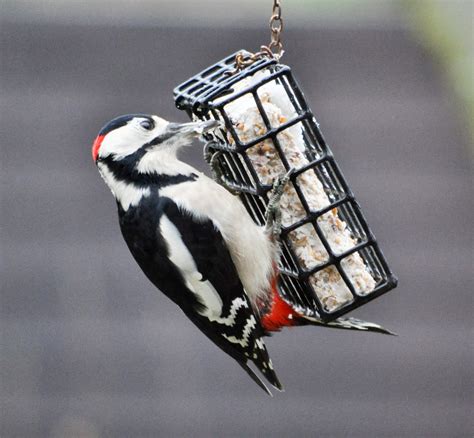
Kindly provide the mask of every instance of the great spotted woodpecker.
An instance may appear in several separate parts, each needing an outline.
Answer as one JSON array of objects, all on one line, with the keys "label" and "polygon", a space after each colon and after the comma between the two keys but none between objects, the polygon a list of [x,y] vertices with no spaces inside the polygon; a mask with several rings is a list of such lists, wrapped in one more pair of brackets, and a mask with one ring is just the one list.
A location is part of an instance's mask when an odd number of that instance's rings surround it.
[{"label": "great spotted woodpecker", "polygon": [[383,327],[351,318],[340,319],[328,324],[300,314],[278,294],[277,285],[279,249],[276,237],[278,233],[278,202],[288,175],[275,182],[267,213],[267,227],[261,227],[255,224],[238,198],[215,181],[177,158],[177,153],[181,148],[192,144],[193,138],[217,127],[217,121],[176,124],[152,115],[134,114],[119,117],[111,121],[102,128],[93,145],[92,156],[102,177],[117,200],[120,227],[124,238],[134,258],[151,282],[182,309],[188,318],[219,347],[237,361],[259,386],[270,394],[269,390],[247,363],[251,361],[275,388],[282,390],[262,337],[285,326],[313,324],[325,326],[387,333]]}]

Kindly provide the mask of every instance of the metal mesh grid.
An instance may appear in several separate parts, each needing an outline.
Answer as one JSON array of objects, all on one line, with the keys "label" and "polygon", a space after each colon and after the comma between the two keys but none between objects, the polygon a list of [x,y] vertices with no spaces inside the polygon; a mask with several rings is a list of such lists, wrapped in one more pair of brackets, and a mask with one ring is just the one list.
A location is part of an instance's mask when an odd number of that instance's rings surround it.
[{"label": "metal mesh grid", "polygon": [[[279,286],[282,295],[302,312],[330,321],[358,307],[392,289],[396,286],[397,280],[391,272],[373,234],[370,230],[359,206],[346,182],[325,141],[317,123],[289,67],[264,57],[238,73],[229,74],[234,68],[235,53],[174,88],[176,107],[186,111],[190,117],[204,119],[214,118],[225,123],[225,129],[213,136],[213,149],[222,151],[218,163],[232,189],[238,192],[247,210],[257,224],[263,225],[270,184],[261,181],[247,153],[249,149],[270,138],[285,169],[289,171],[291,167],[280,143],[279,134],[298,125],[305,145],[305,153],[308,163],[296,169],[291,178],[291,182],[305,211],[303,218],[283,228],[281,235],[282,253],[280,264],[281,273]],[[249,94],[253,98],[266,131],[249,140],[240,139],[226,110],[227,105]],[[331,267],[335,268],[350,292],[352,300],[335,309],[328,310],[310,281],[311,276]],[[327,254],[327,260],[310,268],[304,268],[296,255],[289,236],[291,232],[307,224],[313,227]],[[282,86],[295,115],[277,126],[272,126],[261,99],[260,89],[272,80]],[[333,211],[337,211],[338,217],[345,222],[355,243],[353,247],[340,253],[333,249],[320,224],[321,218]],[[345,269],[345,263],[350,254],[359,254],[375,282],[375,287],[369,294],[361,294]],[[327,206],[314,210],[308,204],[298,179],[306,172],[314,172],[321,183],[329,202]],[[232,86],[260,71],[265,71],[264,77],[238,89]]]}]

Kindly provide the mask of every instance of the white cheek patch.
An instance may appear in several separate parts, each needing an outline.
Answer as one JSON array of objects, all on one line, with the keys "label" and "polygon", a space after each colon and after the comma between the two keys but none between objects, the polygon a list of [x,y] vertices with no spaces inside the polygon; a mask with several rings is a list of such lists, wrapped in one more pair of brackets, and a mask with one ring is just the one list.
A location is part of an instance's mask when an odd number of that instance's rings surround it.
[{"label": "white cheek patch", "polygon": [[99,150],[99,156],[103,158],[112,155],[118,160],[134,153],[151,139],[144,133],[140,132],[139,127],[127,124],[110,132],[104,137]]},{"label": "white cheek patch", "polygon": [[156,150],[150,151],[141,158],[136,167],[136,169],[139,173],[146,174],[154,173],[173,176],[178,175],[189,175],[197,172],[194,168],[181,161],[176,158],[176,150],[166,145],[159,145]]}]

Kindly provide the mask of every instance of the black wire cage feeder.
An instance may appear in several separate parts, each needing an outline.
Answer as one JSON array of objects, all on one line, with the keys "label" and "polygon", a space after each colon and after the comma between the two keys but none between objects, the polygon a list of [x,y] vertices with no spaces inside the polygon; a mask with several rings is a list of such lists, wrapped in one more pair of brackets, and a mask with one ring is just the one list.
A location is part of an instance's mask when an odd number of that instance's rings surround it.
[{"label": "black wire cage feeder", "polygon": [[[192,119],[217,119],[223,126],[208,138],[211,153],[216,152],[216,163],[227,185],[239,195],[248,212],[257,224],[264,225],[266,208],[274,177],[294,168],[286,195],[282,199],[282,226],[279,288],[283,297],[297,309],[308,316],[329,322],[395,288],[398,281],[391,271],[363,215],[359,205],[341,172],[295,79],[290,68],[270,56],[253,57],[249,52],[239,51],[207,68],[175,88],[174,95],[177,108],[185,110]],[[249,61],[236,66],[236,56]]]}]

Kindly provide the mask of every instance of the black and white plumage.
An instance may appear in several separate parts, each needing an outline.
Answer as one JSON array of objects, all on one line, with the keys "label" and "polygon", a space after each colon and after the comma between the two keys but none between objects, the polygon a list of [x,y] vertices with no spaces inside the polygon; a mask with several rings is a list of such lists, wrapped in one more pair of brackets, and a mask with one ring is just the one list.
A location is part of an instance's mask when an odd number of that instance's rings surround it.
[{"label": "black and white plumage", "polygon": [[251,360],[274,387],[282,389],[273,367],[262,338],[264,331],[255,310],[256,303],[266,292],[273,270],[275,245],[265,234],[265,230],[255,225],[238,199],[208,177],[177,159],[176,154],[180,147],[191,144],[193,137],[216,126],[216,122],[189,123],[180,125],[169,123],[155,116],[131,115],[114,119],[101,130],[93,148],[93,155],[102,176],[117,200],[121,231],[133,256],[151,282],[176,303],[193,322],[200,329],[217,345],[237,361],[259,385],[267,389],[246,363]]},{"label": "black and white plumage", "polygon": [[177,158],[178,149],[192,144],[192,138],[218,126],[216,121],[179,124],[170,123],[156,116],[136,114],[116,118],[107,124],[100,132],[93,145],[92,154],[100,173],[117,201],[121,231],[134,258],[150,281],[182,309],[188,318],[219,347],[237,361],[258,385],[271,394],[264,384],[248,365],[251,361],[275,388],[282,390],[262,338],[271,331],[277,331],[286,326],[314,325],[342,329],[390,333],[379,325],[350,318],[342,318],[326,324],[322,320],[302,315],[280,296],[277,287],[278,244],[275,240],[275,229],[261,227],[255,224],[238,198],[216,182]]}]

